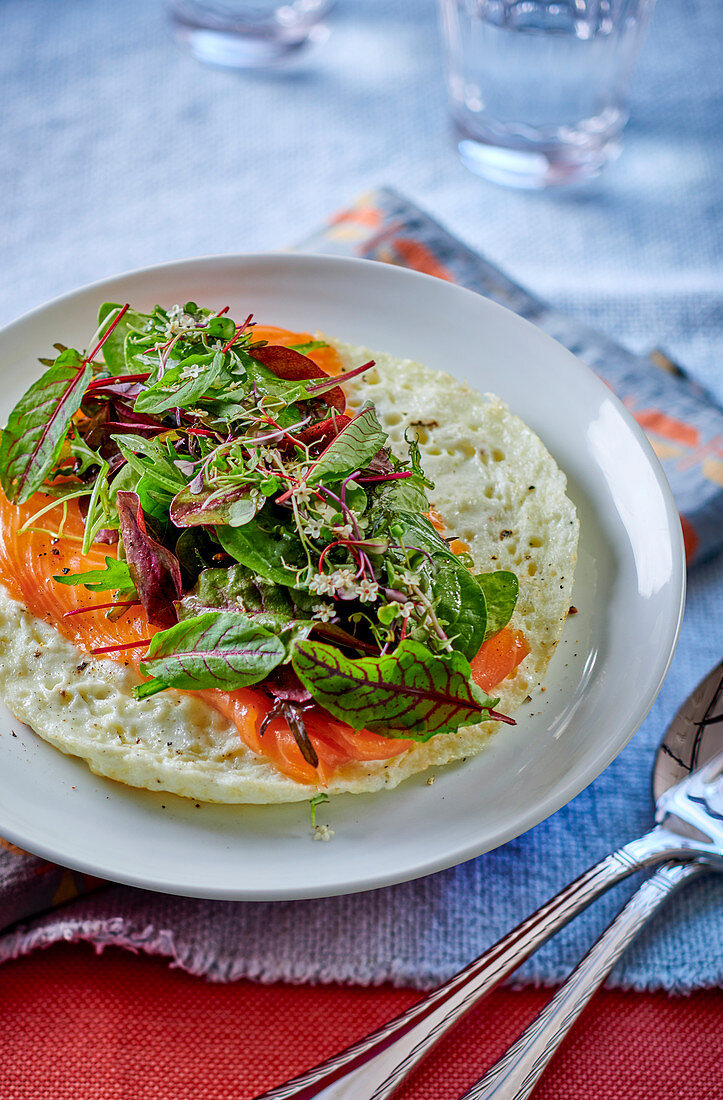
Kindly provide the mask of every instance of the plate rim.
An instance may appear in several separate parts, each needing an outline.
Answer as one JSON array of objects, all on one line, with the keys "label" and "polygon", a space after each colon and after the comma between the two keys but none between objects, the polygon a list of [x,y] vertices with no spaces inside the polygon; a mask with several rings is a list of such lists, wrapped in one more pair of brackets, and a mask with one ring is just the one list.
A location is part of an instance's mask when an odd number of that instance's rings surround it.
[{"label": "plate rim", "polygon": [[[545,821],[593,783],[628,744],[648,714],[669,670],[681,629],[685,606],[686,584],[685,551],[677,506],[664,470],[642,428],[614,392],[587,365],[543,329],[486,296],[455,283],[445,283],[448,290],[484,301],[486,306],[533,330],[536,336],[563,353],[569,368],[612,403],[643,453],[663,498],[672,553],[671,576],[677,598],[668,611],[673,625],[667,645],[659,650],[656,676],[650,681],[646,695],[631,707],[626,732],[620,731],[615,741],[604,740],[605,750],[596,755],[583,777],[575,773],[565,777],[542,798],[519,814],[514,824],[496,834],[493,843],[473,842],[408,866],[404,871],[379,871],[374,878],[340,880],[333,889],[323,885],[300,891],[296,888],[266,890],[224,886],[195,888],[172,880],[174,875],[165,880],[110,868],[97,860],[73,856],[53,845],[2,825],[2,837],[24,849],[32,848],[32,853],[77,871],[118,883],[172,895],[224,900],[273,901],[319,898],[357,893],[415,880],[460,864],[499,847]],[[413,269],[384,264],[371,259],[312,252],[225,252],[184,258],[127,270],[75,287],[27,311],[0,328],[0,340],[49,309],[68,303],[77,297],[96,292],[123,279],[169,273],[189,265],[275,263],[298,265],[310,261],[355,268],[361,265],[378,269],[382,277],[400,278],[445,286],[444,281]]]}]

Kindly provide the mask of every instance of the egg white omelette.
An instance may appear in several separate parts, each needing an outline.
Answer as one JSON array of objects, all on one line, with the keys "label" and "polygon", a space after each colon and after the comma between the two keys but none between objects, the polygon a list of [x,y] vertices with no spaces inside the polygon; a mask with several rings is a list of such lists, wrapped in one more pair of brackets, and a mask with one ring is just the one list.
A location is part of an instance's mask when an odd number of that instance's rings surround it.
[{"label": "egg white omelette", "polygon": [[[0,588],[0,694],[12,713],[58,750],[82,758],[93,772],[132,786],[170,792],[193,799],[222,803],[267,803],[306,800],[318,793],[365,792],[394,787],[413,773],[481,752],[492,733],[504,737],[505,729],[491,720],[442,734],[386,760],[357,760],[337,768],[323,783],[298,782],[242,742],[235,724],[200,695],[172,689],[138,700],[132,690],[143,680],[134,662],[90,655],[11,595],[9,584]],[[394,453],[406,458],[405,430],[411,429],[420,443],[424,472],[435,484],[428,498],[447,533],[468,549],[477,571],[512,570],[519,580],[519,595],[511,626],[523,633],[529,651],[515,671],[494,689],[498,710],[508,715],[540,688],[570,608],[579,527],[575,509],[566,493],[566,479],[538,437],[497,398],[479,394],[447,373],[323,337],[339,352],[346,372],[373,358],[376,367],[344,384],[349,409],[358,410],[371,399]],[[6,580],[9,566],[0,553]]]}]

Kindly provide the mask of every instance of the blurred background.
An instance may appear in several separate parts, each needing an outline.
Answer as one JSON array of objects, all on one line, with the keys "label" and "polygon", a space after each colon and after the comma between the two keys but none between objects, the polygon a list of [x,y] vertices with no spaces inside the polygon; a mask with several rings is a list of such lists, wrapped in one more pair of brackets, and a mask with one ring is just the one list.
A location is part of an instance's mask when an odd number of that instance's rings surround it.
[{"label": "blurred background", "polygon": [[623,154],[596,179],[573,189],[530,192],[505,189],[471,174],[460,162],[450,130],[441,34],[435,0],[339,0],[326,21],[331,34],[284,68],[243,72],[205,66],[175,40],[167,7],[154,0],[1,0],[0,61],[2,68],[1,253],[4,289],[0,302],[2,324],[61,292],[124,269],[205,253],[282,249],[306,237],[362,191],[385,183],[399,189],[531,290],[640,351],[659,344],[722,395],[713,337],[723,326],[720,309],[721,131],[721,37],[723,10],[720,0],[666,0],[658,5],[634,72],[630,92],[631,119],[623,139]]}]

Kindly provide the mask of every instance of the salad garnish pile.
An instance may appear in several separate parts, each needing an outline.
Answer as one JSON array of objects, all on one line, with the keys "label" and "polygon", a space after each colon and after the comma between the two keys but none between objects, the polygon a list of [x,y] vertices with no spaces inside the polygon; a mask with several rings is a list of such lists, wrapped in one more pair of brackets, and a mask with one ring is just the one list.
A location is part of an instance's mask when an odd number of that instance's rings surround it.
[{"label": "salad garnish pile", "polygon": [[315,767],[318,758],[303,721],[308,707],[320,708],[355,729],[422,741],[487,718],[509,721],[471,678],[470,663],[484,642],[508,623],[517,599],[517,578],[506,570],[474,576],[471,557],[453,553],[432,522],[418,443],[409,436],[406,462],[394,456],[373,404],[347,413],[343,382],[374,367],[373,361],[337,378],[325,375],[306,353],[325,346],[321,340],[290,348],[254,339],[252,317],[238,325],[226,315],[190,303],[145,313],[111,303],[103,304],[90,354],[55,345],[60,353],[14,408],[0,442],[0,481],[8,500],[19,505],[39,492],[48,495],[26,528],[59,503],[77,501],[85,520],[82,553],[98,542],[114,546],[102,569],[53,579],[112,597],[71,613],[102,608],[115,620],[139,603],[157,633],[125,648],[146,648],[139,667],[147,679],[135,689],[139,699],[168,688],[229,691],[254,685],[274,701],[265,722],[281,716],[288,724],[305,759]]}]

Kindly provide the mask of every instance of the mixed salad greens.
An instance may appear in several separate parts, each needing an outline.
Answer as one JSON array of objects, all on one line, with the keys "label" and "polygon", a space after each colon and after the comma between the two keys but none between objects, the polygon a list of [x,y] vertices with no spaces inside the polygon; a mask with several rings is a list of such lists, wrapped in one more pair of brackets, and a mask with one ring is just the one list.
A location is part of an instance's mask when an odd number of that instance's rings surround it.
[{"label": "mixed salad greens", "polygon": [[36,515],[61,502],[78,501],[85,520],[84,553],[95,543],[117,544],[117,556],[107,555],[104,569],[54,578],[55,582],[113,594],[106,615],[115,620],[139,603],[158,632],[142,644],[141,671],[148,679],[135,690],[140,699],[167,688],[233,690],[255,684],[274,700],[269,716],[285,718],[305,759],[315,766],[317,755],[304,727],[304,710],[315,705],[354,728],[421,741],[483,719],[507,720],[471,678],[470,664],[484,641],[508,623],[517,599],[517,577],[506,571],[474,575],[470,556],[454,554],[432,523],[418,444],[409,436],[407,461],[393,456],[373,404],[348,415],[342,382],[375,366],[372,361],[336,379],[325,375],[306,353],[325,345],[317,341],[291,348],[256,340],[251,316],[238,325],[226,315],[190,303],[144,313],[108,302],[101,307],[94,348],[88,355],[56,344],[59,354],[14,408],[0,442],[0,482],[9,501],[21,504],[40,491],[51,496]]}]

